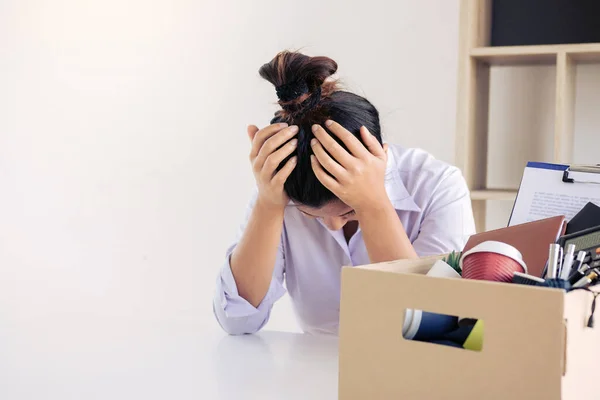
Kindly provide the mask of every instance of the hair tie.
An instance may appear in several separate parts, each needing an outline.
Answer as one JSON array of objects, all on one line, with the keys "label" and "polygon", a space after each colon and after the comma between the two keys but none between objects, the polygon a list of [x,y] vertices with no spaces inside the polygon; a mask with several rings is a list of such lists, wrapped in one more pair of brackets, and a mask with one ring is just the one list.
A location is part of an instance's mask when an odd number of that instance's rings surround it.
[{"label": "hair tie", "polygon": [[314,108],[318,105],[321,99],[321,95],[322,91],[321,87],[317,87],[305,100],[300,103],[296,103],[286,104],[282,105],[282,109],[295,119],[301,118],[308,112]]},{"label": "hair tie", "polygon": [[320,102],[322,90],[320,86],[306,99],[306,100],[302,102],[300,106],[301,108],[301,112],[304,113],[312,109]]},{"label": "hair tie", "polygon": [[279,99],[284,102],[288,102],[297,98],[309,92],[308,86],[306,81],[302,80],[303,81],[296,81],[281,85],[276,87],[276,92]]}]

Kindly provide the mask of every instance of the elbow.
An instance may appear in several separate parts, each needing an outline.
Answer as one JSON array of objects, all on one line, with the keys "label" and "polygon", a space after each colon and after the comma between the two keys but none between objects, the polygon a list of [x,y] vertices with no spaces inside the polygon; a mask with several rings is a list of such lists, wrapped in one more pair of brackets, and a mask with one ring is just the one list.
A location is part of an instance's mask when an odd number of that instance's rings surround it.
[{"label": "elbow", "polygon": [[254,334],[258,332],[258,330],[251,330],[237,327],[233,326],[227,326],[227,324],[223,324],[219,322],[221,327],[225,333],[226,333],[231,336],[240,336]]},{"label": "elbow", "polygon": [[266,321],[262,321],[258,324],[248,317],[228,317],[226,314],[224,309],[218,309],[216,304],[213,303],[213,312],[216,319],[222,330],[229,335],[238,336],[258,333],[257,332],[265,325]]}]

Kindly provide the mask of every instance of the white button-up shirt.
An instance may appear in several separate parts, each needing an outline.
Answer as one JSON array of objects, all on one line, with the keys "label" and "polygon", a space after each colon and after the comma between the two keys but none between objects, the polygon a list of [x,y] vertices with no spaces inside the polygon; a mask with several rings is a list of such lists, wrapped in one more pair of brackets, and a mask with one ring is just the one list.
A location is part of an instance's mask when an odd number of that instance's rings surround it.
[{"label": "white button-up shirt", "polygon": [[[239,295],[229,262],[231,254],[237,242],[229,248],[218,278],[214,306],[214,312],[223,329],[231,334],[254,333],[263,327],[268,320],[273,304],[285,294],[284,280],[301,327],[306,333],[337,333],[339,320],[341,267],[370,264],[360,227],[347,243],[342,231],[329,231],[320,220],[307,217],[291,205],[285,209],[283,230],[269,290],[257,309]],[[398,146],[389,145],[385,186],[389,197],[418,256],[436,255],[463,248],[469,236],[475,233],[475,228],[469,192],[465,181],[458,169],[438,160],[421,149],[405,149]],[[238,235],[239,240],[256,199],[254,196],[248,207],[246,219]]]}]

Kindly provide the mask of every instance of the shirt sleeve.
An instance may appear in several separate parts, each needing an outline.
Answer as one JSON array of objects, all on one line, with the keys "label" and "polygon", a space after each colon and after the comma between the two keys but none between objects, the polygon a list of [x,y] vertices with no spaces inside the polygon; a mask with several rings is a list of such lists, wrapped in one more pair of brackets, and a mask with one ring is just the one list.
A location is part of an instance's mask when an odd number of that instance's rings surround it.
[{"label": "shirt sleeve", "polygon": [[413,247],[419,256],[439,255],[454,251],[462,251],[469,237],[476,232],[469,190],[465,181],[459,169],[453,167],[451,172],[443,178],[432,194],[432,199],[426,208],[418,237],[413,243]]},{"label": "shirt sleeve", "polygon": [[283,246],[283,231],[277,253],[276,261],[269,289],[261,303],[256,308],[239,295],[236,283],[231,270],[230,261],[231,255],[242,235],[256,201],[257,193],[255,193],[247,208],[245,221],[240,228],[235,243],[227,250],[225,261],[221,268],[216,284],[216,290],[213,302],[213,311],[221,327],[229,334],[236,335],[254,333],[260,330],[268,321],[273,304],[286,293],[283,283],[285,266]]}]

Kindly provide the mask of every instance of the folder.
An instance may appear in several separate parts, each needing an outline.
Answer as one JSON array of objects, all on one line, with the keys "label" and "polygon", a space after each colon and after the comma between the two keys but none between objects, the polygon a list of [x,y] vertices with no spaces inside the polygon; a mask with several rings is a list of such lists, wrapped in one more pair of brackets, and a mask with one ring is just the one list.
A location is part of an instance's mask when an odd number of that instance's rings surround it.
[{"label": "folder", "polygon": [[565,216],[556,216],[553,217],[527,223],[476,234],[470,237],[463,251],[464,252],[485,241],[497,241],[509,244],[516,248],[520,251],[527,266],[529,275],[541,277],[548,260],[549,249],[549,245],[556,242],[560,236],[564,235],[566,228],[566,220]]},{"label": "folder", "polygon": [[566,234],[570,234],[580,232],[590,228],[600,226],[600,207],[591,202],[588,202],[581,211],[572,218],[567,225]]},{"label": "folder", "polygon": [[589,201],[600,207],[600,166],[567,165],[533,162],[529,162],[526,166],[510,219],[509,226],[521,224],[558,215],[565,215],[569,222]]}]

